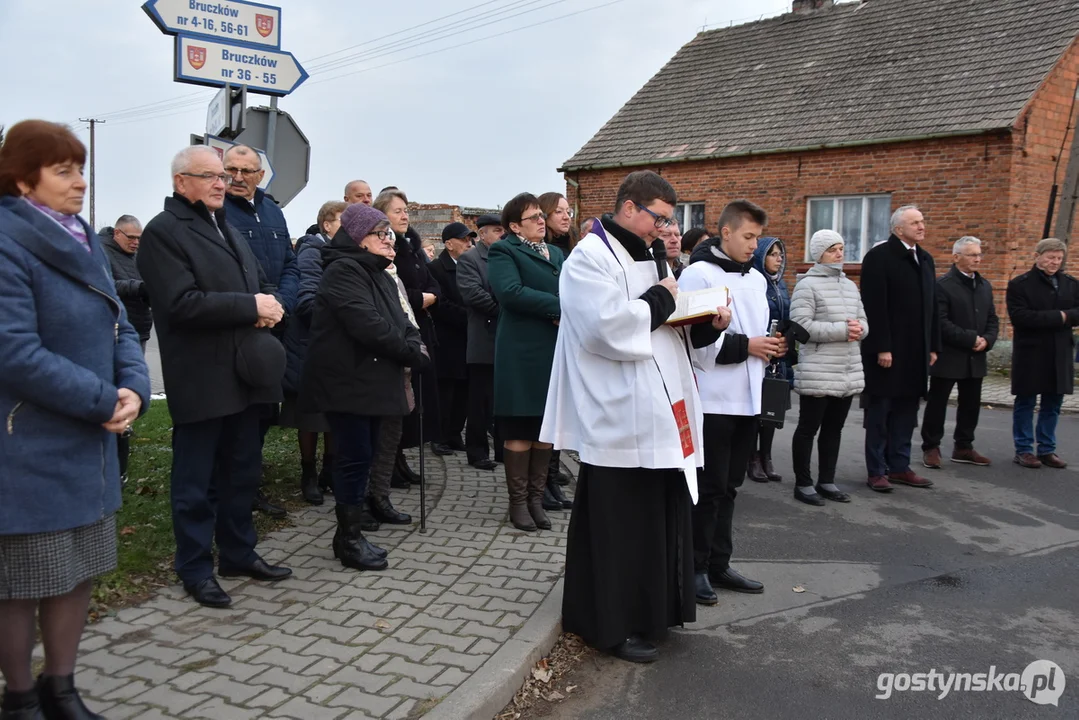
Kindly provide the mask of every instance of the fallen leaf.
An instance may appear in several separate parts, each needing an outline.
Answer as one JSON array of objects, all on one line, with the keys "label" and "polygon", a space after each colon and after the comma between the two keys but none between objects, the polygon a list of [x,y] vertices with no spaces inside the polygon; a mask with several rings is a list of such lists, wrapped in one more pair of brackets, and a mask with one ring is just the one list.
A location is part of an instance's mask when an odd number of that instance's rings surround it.
[{"label": "fallen leaf", "polygon": [[126,526],[121,529],[119,534],[122,536],[129,536],[135,534],[136,530],[133,526]]},{"label": "fallen leaf", "polygon": [[805,588],[799,585],[793,587],[793,591],[796,593],[802,593],[806,592]]},{"label": "fallen leaf", "polygon": [[552,677],[552,673],[549,669],[536,667],[532,671],[532,675],[536,680],[546,684],[549,683]]},{"label": "fallen leaf", "polygon": [[392,626],[385,620],[380,619],[375,623],[375,627],[379,629],[388,629]]},{"label": "fallen leaf", "polygon": [[552,702],[564,700],[566,697],[557,691],[552,691],[546,698],[547,702]]},{"label": "fallen leaf", "polygon": [[566,691],[567,693],[571,693],[578,687],[575,685],[569,685],[571,686],[567,686]]},{"label": "fallen leaf", "polygon": [[141,496],[150,495],[155,495],[158,493],[154,488],[147,484],[141,484],[136,491],[136,494]]}]

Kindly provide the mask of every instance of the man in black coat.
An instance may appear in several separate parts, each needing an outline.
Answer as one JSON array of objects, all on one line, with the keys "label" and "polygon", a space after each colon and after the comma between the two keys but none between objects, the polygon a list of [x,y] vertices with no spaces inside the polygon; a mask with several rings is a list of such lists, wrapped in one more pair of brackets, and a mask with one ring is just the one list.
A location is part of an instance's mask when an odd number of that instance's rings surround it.
[{"label": "man in black coat", "polygon": [[[1011,390],[1016,397],[1013,412],[1014,462],[1026,468],[1038,468],[1043,465],[1054,468],[1063,468],[1067,465],[1056,453],[1056,427],[1064,395],[1073,393],[1075,342],[1072,329],[1079,324],[1079,281],[1062,271],[1067,247],[1061,240],[1049,238],[1039,241],[1035,249],[1035,266],[1029,271],[1011,280],[1007,286],[1006,300],[1013,331]],[[1036,431],[1033,416],[1039,394],[1041,398]]]},{"label": "man in black coat", "polygon": [[937,303],[941,336],[941,351],[936,363],[932,364],[929,393],[922,424],[923,466],[938,469],[941,465],[940,444],[943,438],[948,401],[953,387],[958,383],[958,406],[951,461],[987,467],[991,461],[973,449],[974,434],[979,420],[982,382],[987,373],[987,353],[995,344],[998,333],[998,319],[995,311],[992,287],[977,271],[982,258],[981,240],[970,235],[958,239],[953,248],[953,267],[937,281]]},{"label": "man in black coat", "polygon": [[922,214],[914,205],[897,208],[891,219],[892,233],[886,242],[871,249],[863,259],[860,282],[863,302],[871,332],[861,346],[866,387],[865,430],[865,451],[869,488],[879,492],[892,492],[892,482],[928,489],[932,482],[915,474],[910,467],[911,438],[917,421],[920,399],[925,396],[930,367],[935,363],[940,345],[939,319],[936,300],[936,279],[933,257],[918,245],[925,238],[925,222]]},{"label": "man in black coat", "polygon": [[447,225],[441,233],[445,249],[428,267],[430,273],[438,283],[441,290],[441,300],[432,308],[439,349],[436,368],[439,380],[439,403],[442,424],[438,450],[466,451],[461,436],[467,416],[468,404],[468,382],[466,357],[468,314],[458,286],[457,275],[458,258],[472,247],[477,234],[462,223],[455,222]]},{"label": "man in black coat", "polygon": [[[489,213],[478,218],[477,222],[479,243],[459,257],[457,279],[459,292],[467,311],[467,336],[466,359],[469,381],[469,396],[466,435],[466,456],[470,465],[479,469],[492,470],[497,467],[495,460],[501,460],[501,439],[493,422],[494,377],[494,346],[499,306],[491,291],[487,275],[488,252],[490,247],[504,235],[500,217]],[[492,460],[488,443],[488,429],[494,427],[494,460]]]},{"label": "man in black coat", "polygon": [[142,226],[138,219],[131,215],[123,215],[116,222],[114,227],[105,227],[99,233],[100,242],[108,255],[115,285],[118,296],[124,304],[130,322],[138,334],[144,351],[150,336],[153,323],[149,299],[136,263],[136,255],[142,235]]},{"label": "man in black coat", "polygon": [[192,146],[179,152],[172,162],[174,194],[165,200],[164,211],[151,220],[144,231],[137,263],[150,297],[160,345],[163,377],[173,425],[171,490],[172,512],[176,543],[175,568],[187,592],[203,606],[224,607],[232,602],[214,577],[212,547],[216,540],[219,553],[219,574],[224,577],[243,576],[263,580],[279,580],[292,574],[287,568],[270,566],[255,553],[257,538],[252,520],[252,502],[259,483],[262,456],[259,432],[259,403],[280,402],[285,356],[281,343],[269,333],[285,314],[248,244],[227,225],[223,206],[227,177],[217,153],[205,146]]}]

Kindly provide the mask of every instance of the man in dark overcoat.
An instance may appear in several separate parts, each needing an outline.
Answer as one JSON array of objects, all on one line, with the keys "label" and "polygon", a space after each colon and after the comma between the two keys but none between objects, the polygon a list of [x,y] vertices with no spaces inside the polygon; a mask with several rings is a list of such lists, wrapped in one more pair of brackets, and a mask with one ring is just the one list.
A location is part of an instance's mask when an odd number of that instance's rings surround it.
[{"label": "man in dark overcoat", "polygon": [[223,208],[227,176],[215,151],[207,146],[192,146],[179,152],[172,163],[174,194],[165,200],[164,210],[147,224],[136,261],[149,295],[160,346],[164,384],[173,425],[172,444],[171,500],[176,549],[174,566],[186,590],[200,605],[224,608],[232,601],[214,578],[212,547],[216,540],[220,576],[242,576],[262,580],[279,580],[292,574],[287,568],[268,565],[255,551],[257,538],[252,519],[252,505],[261,474],[260,404],[280,402],[285,362],[284,348],[269,330],[282,320],[284,311],[246,241],[227,224]]},{"label": "man in dark overcoat", "polygon": [[471,248],[477,233],[458,221],[444,226],[441,237],[446,248],[427,267],[441,289],[441,300],[432,308],[439,349],[436,366],[439,382],[439,404],[441,416],[441,432],[438,441],[442,448],[457,451],[467,450],[461,436],[468,411],[468,380],[466,358],[468,326],[468,313],[458,286],[457,273],[458,258]]},{"label": "man in dark overcoat", "polygon": [[936,276],[932,256],[918,245],[925,239],[925,220],[917,207],[909,205],[898,208],[891,218],[892,233],[887,241],[871,249],[863,260],[860,283],[868,324],[873,329],[861,346],[866,385],[865,430],[865,451],[869,488],[879,492],[892,492],[892,482],[927,489],[932,482],[915,474],[910,467],[911,438],[916,425],[920,400],[926,393],[930,367],[936,360],[941,341],[936,300]]},{"label": "man in dark overcoat", "polygon": [[[1079,281],[1062,271],[1067,247],[1060,239],[1048,238],[1038,242],[1035,249],[1035,264],[1033,269],[1009,281],[1006,296],[1007,308],[1013,331],[1011,390],[1016,397],[1013,410],[1014,462],[1026,468],[1050,467],[1061,469],[1067,465],[1056,453],[1056,428],[1064,395],[1073,393],[1075,344],[1073,328],[1079,325]],[[1041,403],[1035,432],[1033,414],[1040,394]]]},{"label": "man in dark overcoat", "polygon": [[995,311],[992,287],[977,271],[982,258],[981,240],[970,235],[959,239],[953,247],[953,266],[937,282],[937,304],[941,334],[941,352],[931,369],[930,387],[922,425],[923,465],[928,468],[941,468],[940,448],[949,398],[953,387],[958,386],[958,405],[951,462],[986,466],[991,462],[973,448],[974,434],[979,420],[982,383],[988,369],[987,354],[995,344],[998,333],[998,319]]}]

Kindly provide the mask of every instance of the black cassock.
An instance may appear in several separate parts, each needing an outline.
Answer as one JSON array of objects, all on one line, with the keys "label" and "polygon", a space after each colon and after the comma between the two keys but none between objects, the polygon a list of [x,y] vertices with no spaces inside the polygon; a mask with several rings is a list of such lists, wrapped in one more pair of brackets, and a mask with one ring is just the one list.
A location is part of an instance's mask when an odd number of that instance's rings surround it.
[{"label": "black cassock", "polygon": [[679,469],[609,468],[582,464],[568,534],[563,606],[563,630],[577,634],[592,647],[609,649],[635,633],[653,641],[664,637],[668,628],[695,621],[691,500],[683,472]]}]

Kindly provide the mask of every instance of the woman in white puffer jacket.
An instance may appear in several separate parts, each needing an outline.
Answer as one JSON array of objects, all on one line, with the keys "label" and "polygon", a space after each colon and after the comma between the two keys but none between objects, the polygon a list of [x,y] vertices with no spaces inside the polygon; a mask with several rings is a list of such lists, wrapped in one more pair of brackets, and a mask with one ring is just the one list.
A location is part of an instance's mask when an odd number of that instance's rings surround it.
[{"label": "woman in white puffer jacket", "polygon": [[[839,502],[849,502],[851,498],[834,484],[842,430],[854,397],[865,389],[860,344],[869,331],[859,289],[843,272],[844,241],[841,235],[831,230],[819,230],[809,241],[810,255],[816,262],[796,284],[790,305],[790,320],[806,329],[811,339],[800,347],[793,386],[800,396],[798,425],[793,435],[792,452],[796,477],[795,498],[811,505],[822,506],[824,498]],[[818,477],[815,487],[810,470],[813,440],[818,432]]]}]

